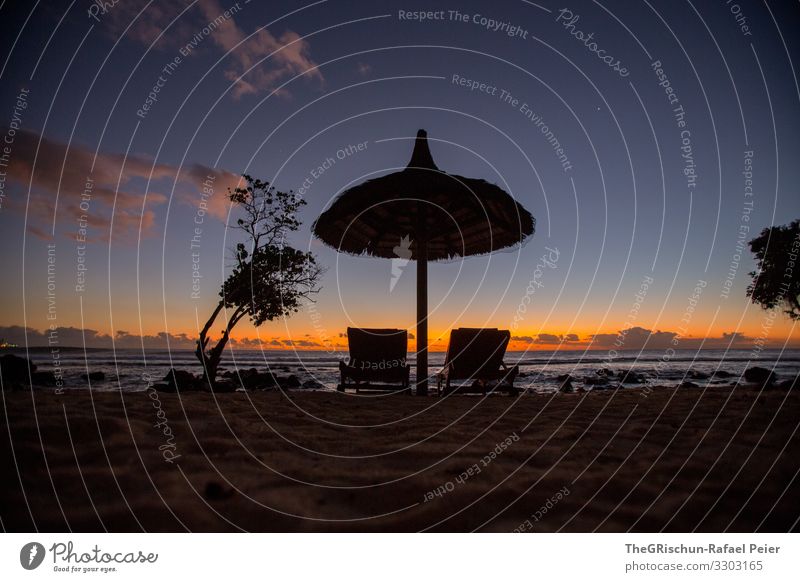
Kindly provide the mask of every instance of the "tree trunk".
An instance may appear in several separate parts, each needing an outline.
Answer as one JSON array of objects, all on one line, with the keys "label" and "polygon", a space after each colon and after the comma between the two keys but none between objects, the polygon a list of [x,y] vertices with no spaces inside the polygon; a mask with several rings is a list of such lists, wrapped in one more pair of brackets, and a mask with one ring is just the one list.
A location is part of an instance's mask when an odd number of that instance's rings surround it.
[{"label": "tree trunk", "polygon": [[224,306],[222,300],[216,308],[200,333],[199,339],[197,343],[196,355],[201,363],[203,370],[204,381],[208,386],[210,390],[214,391],[217,372],[221,359],[222,354],[230,336],[230,332],[236,324],[246,312],[246,309],[240,307],[236,309],[229,320],[221,338],[212,349],[206,350],[208,344],[210,340],[208,333],[213,323]]}]

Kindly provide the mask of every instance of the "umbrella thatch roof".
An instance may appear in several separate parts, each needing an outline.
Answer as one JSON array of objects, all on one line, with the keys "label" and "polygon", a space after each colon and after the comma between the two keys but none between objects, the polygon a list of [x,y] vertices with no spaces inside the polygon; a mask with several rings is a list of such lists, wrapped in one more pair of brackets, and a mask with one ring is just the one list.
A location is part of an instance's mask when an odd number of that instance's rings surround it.
[{"label": "umbrella thatch roof", "polygon": [[410,242],[411,259],[416,260],[416,241],[423,237],[427,238],[427,260],[439,260],[488,253],[520,243],[534,233],[535,221],[531,214],[502,189],[481,179],[472,179],[446,173],[437,168],[430,153],[425,132],[420,129],[412,158],[406,169],[362,183],[341,193],[313,225],[313,233],[324,242],[342,252],[386,258],[398,257],[397,247],[404,238]]}]

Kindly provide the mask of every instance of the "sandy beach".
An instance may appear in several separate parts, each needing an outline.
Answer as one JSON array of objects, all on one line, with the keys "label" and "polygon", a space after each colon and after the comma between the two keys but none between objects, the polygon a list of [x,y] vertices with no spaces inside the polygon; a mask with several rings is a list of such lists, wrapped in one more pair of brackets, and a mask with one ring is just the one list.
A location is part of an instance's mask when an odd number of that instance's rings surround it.
[{"label": "sandy beach", "polygon": [[764,390],[742,386],[701,389],[631,389],[580,394],[429,398],[400,395],[372,396],[318,392],[241,392],[229,394],[97,393],[76,390],[59,396],[51,391],[4,392],[3,441],[10,435],[13,447],[2,446],[2,527],[9,531],[420,531],[785,531],[798,528],[800,488],[798,479],[800,392],[781,389]]}]

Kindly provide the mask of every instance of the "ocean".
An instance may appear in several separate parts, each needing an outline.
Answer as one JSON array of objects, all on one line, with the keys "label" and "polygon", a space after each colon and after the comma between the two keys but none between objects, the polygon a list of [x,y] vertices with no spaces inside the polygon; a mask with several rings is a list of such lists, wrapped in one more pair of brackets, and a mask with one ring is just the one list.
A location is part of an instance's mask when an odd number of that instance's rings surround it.
[{"label": "ocean", "polygon": [[[591,384],[600,368],[611,369],[616,375],[623,371],[632,371],[643,376],[647,386],[675,386],[686,380],[705,385],[708,379],[696,379],[697,375],[709,377],[711,384],[729,384],[736,381],[748,367],[756,366],[773,369],[779,380],[794,378],[800,373],[800,350],[763,350],[756,359],[750,350],[685,350],[667,351],[661,350],[621,351],[617,354],[601,351],[562,350],[557,352],[532,351],[506,353],[505,363],[519,365],[521,374],[514,385],[527,391],[546,392],[557,390],[560,384],[558,377],[567,374],[576,379],[575,388]],[[192,350],[151,350],[69,349],[61,348],[59,354],[65,390],[89,388],[89,382],[81,377],[89,372],[103,372],[105,380],[91,382],[91,389],[99,391],[142,391],[148,387],[142,375],[147,374],[157,382],[173,367],[199,374],[200,367]],[[271,370],[277,376],[295,375],[302,382],[322,390],[335,390],[338,380],[338,362],[344,355],[318,351],[269,350],[237,350],[232,355],[229,351],[222,361],[220,372],[254,368],[263,371]],[[41,372],[53,371],[54,362],[49,348],[16,349],[3,351],[31,358]],[[432,375],[442,368],[445,353],[436,352],[429,355],[429,369]],[[715,372],[727,372],[731,377],[713,377]],[[409,360],[412,365],[412,383],[415,375],[413,355]],[[694,372],[694,377],[686,374],[690,370]]]}]

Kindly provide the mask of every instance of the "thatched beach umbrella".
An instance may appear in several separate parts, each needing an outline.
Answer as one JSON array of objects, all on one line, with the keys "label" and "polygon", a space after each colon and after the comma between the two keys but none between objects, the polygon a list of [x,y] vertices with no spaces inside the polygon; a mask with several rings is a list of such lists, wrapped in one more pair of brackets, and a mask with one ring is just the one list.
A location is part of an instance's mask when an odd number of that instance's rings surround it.
[{"label": "thatched beach umbrella", "polygon": [[341,252],[393,259],[409,259],[417,261],[417,394],[426,394],[428,374],[427,291],[427,262],[488,253],[520,243],[534,232],[535,221],[531,214],[499,187],[480,179],[472,179],[446,173],[438,169],[431,156],[425,130],[419,130],[411,159],[404,170],[366,181],[340,194],[313,225],[313,233],[325,243]]}]

